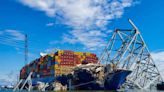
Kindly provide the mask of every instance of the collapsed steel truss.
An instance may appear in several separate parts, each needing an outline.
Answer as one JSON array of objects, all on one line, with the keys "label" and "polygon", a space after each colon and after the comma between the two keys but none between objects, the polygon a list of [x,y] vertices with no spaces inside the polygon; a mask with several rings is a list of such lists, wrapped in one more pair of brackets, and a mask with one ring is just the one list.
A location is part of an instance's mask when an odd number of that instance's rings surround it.
[{"label": "collapsed steel truss", "polygon": [[117,68],[129,69],[133,71],[131,75],[129,75],[125,84],[131,87],[135,87],[134,86],[142,89],[147,88],[152,84],[158,82],[162,80],[162,78],[154,62],[146,45],[138,29],[130,19],[129,21],[131,25],[132,25],[134,29],[130,30],[126,30],[118,29],[115,30],[105,49],[100,58],[100,62],[104,64],[106,64],[110,63],[115,64]]}]

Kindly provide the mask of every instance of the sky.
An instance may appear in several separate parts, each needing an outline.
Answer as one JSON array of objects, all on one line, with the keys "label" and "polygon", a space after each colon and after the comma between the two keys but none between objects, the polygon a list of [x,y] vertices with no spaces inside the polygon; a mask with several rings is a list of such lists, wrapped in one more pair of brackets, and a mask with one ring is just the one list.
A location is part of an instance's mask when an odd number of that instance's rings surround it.
[{"label": "sky", "polygon": [[0,64],[0,80],[7,81],[6,79],[10,79],[11,81],[16,79],[16,75],[25,63],[24,58],[24,35],[27,34],[28,38],[28,49],[29,53],[28,58],[28,62],[29,62],[39,57],[39,52],[50,53],[58,49],[70,50],[96,53],[99,56],[102,52],[114,29],[119,28],[127,29],[132,28],[128,21],[129,17],[136,24],[140,31],[156,63],[159,67],[160,71],[164,71],[164,42],[162,41],[164,38],[163,34],[164,34],[163,28],[164,26],[164,1],[162,0],[0,0]]}]

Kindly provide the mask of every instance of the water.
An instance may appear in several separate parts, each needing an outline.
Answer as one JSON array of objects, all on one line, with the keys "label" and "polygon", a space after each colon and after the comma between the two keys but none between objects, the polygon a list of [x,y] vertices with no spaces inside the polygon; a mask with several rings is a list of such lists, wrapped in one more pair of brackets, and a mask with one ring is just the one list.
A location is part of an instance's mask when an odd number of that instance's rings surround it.
[{"label": "water", "polygon": [[[131,88],[130,90],[122,91],[117,91],[120,92],[164,92],[164,91],[152,90],[142,90],[134,89],[132,90]],[[6,89],[0,89],[0,92],[14,92],[12,90]],[[93,92],[118,92],[116,91],[94,91],[96,90],[92,91]],[[68,91],[69,92],[92,92],[90,91]],[[27,91],[14,91],[17,92],[29,92]],[[33,92],[41,92],[39,91],[30,91]],[[44,91],[47,92],[55,92],[53,91]],[[56,91],[59,92],[61,91]],[[62,90],[61,92],[63,92]],[[67,91],[66,91],[66,92],[67,92]]]}]

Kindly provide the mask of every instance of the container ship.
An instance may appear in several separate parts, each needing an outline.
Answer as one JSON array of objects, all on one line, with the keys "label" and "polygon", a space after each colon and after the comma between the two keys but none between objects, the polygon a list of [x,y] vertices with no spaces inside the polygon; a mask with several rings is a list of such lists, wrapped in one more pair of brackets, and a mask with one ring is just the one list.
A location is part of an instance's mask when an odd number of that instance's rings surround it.
[{"label": "container ship", "polygon": [[[48,83],[50,84],[55,82],[59,82],[63,85],[68,85],[66,86],[70,89],[68,86],[70,85],[69,80],[72,80],[71,84],[76,86],[72,86],[71,89],[88,90],[88,89],[95,90],[104,90],[102,89],[109,90],[115,90],[119,88],[125,82],[126,78],[131,72],[130,70],[117,69],[113,69],[112,71],[112,65],[105,65],[99,63],[98,57],[95,54],[87,52],[76,52],[68,50],[60,50],[54,53],[48,54],[39,58],[24,66],[20,71],[20,81],[21,79],[25,80],[31,72],[33,72],[31,76],[32,82],[32,86],[36,86],[38,82]],[[109,66],[110,66],[110,70],[109,67]]]}]

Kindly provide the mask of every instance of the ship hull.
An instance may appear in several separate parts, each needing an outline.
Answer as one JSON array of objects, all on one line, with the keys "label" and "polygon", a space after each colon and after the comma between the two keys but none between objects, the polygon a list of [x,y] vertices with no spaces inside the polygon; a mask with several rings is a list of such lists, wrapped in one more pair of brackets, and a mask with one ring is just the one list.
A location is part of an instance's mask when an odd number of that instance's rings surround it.
[{"label": "ship hull", "polygon": [[157,90],[164,90],[164,82],[157,84]]},{"label": "ship hull", "polygon": [[[77,83],[74,85],[81,85],[75,88],[75,89],[80,90],[115,90],[119,89],[121,85],[125,82],[128,75],[131,74],[132,71],[128,70],[118,70],[116,71],[115,71],[111,73],[109,73],[105,79],[105,80],[104,84],[100,83],[102,84],[96,82],[96,78],[95,79],[92,75],[94,74],[90,74],[90,73],[86,71],[80,72],[77,73],[78,77],[77,79],[79,80],[75,82]],[[91,81],[95,81],[95,82],[91,82]],[[86,85],[82,85],[80,84],[84,84]],[[85,83],[89,83],[87,84]]]},{"label": "ship hull", "polygon": [[126,81],[126,77],[133,71],[127,70],[119,70],[117,71],[116,71],[112,73],[111,72],[105,80],[104,87],[106,90],[114,90],[119,89],[122,84]]},{"label": "ship hull", "polygon": [[[132,72],[129,70],[119,70],[112,73],[109,73],[106,79],[105,80],[104,84],[103,85],[105,86],[100,85],[99,83],[93,82],[86,84],[85,83],[92,81],[93,81],[96,79],[92,77],[92,75],[85,71],[86,72],[80,72],[76,73],[81,77],[78,77],[79,80],[77,81],[73,79],[71,80],[77,83],[73,83],[72,87],[74,85],[84,84],[83,83],[86,85],[77,86],[79,87],[74,87],[74,89],[79,90],[115,90],[119,89],[122,84],[126,81],[126,77]],[[69,85],[68,81],[69,77],[68,79],[66,76],[56,76],[56,79],[55,77],[51,77],[39,78],[32,79],[32,82],[33,86],[37,85],[37,82],[50,83],[54,82],[55,80],[55,79],[65,85],[68,85],[69,87],[68,83]]]}]

